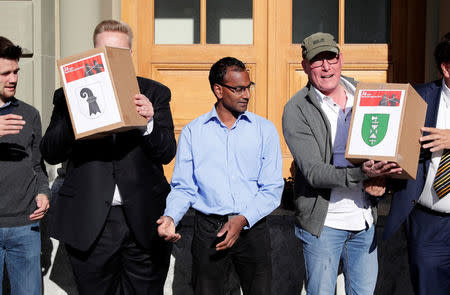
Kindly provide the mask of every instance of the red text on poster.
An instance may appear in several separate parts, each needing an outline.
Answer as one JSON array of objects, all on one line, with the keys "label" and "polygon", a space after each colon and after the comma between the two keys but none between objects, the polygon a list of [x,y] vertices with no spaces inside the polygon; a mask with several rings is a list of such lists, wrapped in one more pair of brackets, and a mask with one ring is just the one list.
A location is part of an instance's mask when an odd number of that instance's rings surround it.
[{"label": "red text on poster", "polygon": [[69,83],[76,80],[103,72],[105,71],[104,66],[102,61],[102,57],[100,54],[87,58],[83,59],[73,63],[69,64],[63,66],[63,72],[67,83]]},{"label": "red text on poster", "polygon": [[360,99],[360,106],[379,106],[398,107],[400,104],[400,100],[402,97],[402,90],[361,90]]}]

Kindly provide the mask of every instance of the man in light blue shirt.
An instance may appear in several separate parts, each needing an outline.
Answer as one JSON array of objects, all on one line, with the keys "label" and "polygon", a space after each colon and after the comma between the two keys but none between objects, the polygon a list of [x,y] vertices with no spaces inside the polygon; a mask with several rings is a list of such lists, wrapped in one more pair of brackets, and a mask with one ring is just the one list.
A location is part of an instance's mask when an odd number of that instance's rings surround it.
[{"label": "man in light blue shirt", "polygon": [[215,63],[211,68],[209,76],[211,88],[218,101],[212,110],[194,120],[185,127],[180,135],[170,194],[167,199],[167,206],[163,216],[158,221],[158,232],[165,240],[174,242],[180,239],[180,235],[175,232],[175,227],[190,207],[196,210],[192,247],[193,263],[192,283],[196,294],[225,294],[228,267],[232,262],[238,273],[244,294],[271,294],[271,272],[270,241],[265,219],[280,203],[284,182],[282,176],[282,160],[277,130],[271,122],[246,110],[250,97],[250,90],[254,84],[250,79],[244,64],[235,58],[227,57]]}]

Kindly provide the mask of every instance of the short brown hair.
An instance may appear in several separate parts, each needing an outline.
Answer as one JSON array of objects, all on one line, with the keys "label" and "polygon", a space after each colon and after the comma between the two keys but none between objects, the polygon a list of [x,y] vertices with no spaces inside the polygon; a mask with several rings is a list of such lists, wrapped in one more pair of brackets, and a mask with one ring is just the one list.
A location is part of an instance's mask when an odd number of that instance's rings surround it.
[{"label": "short brown hair", "polygon": [[96,26],[96,27],[93,34],[93,43],[95,48],[96,42],[96,38],[98,34],[105,32],[119,32],[127,34],[129,38],[129,44],[130,48],[132,47],[133,35],[133,34],[132,30],[130,26],[124,22],[115,20],[105,20],[101,22]]},{"label": "short brown hair", "polygon": [[17,46],[13,44],[10,40],[2,36],[0,36],[0,58],[3,58],[13,60],[19,60],[22,54],[22,50],[20,46]]}]

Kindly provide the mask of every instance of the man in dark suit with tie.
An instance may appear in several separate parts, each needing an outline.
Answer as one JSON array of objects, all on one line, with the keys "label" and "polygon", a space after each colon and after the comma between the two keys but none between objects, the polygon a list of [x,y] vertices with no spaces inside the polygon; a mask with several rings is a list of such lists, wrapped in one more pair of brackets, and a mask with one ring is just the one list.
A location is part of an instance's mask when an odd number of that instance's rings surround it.
[{"label": "man in dark suit with tie", "polygon": [[406,226],[411,277],[415,294],[450,295],[450,194],[450,168],[448,164],[450,159],[450,34],[448,32],[437,46],[434,53],[437,65],[443,77],[442,79],[422,85],[415,88],[428,104],[425,125],[422,129],[423,135],[420,139],[422,146],[416,180],[407,181],[403,189],[399,190],[393,197],[390,211],[383,235],[385,239],[393,235],[405,220]]},{"label": "man in dark suit with tie", "polygon": [[[54,108],[49,126],[42,140],[41,149],[44,159],[51,164],[55,164],[68,161],[65,179],[56,202],[52,227],[53,236],[63,242],[66,247],[80,294],[163,294],[163,286],[168,270],[171,246],[158,237],[156,230],[156,220],[163,214],[166,196],[171,189],[163,173],[162,164],[167,164],[173,159],[176,149],[174,130],[169,103],[171,94],[167,87],[155,81],[137,77],[141,93],[130,99],[130,103],[135,103],[137,112],[148,120],[148,126],[142,130],[138,129],[117,133],[98,139],[75,140],[65,99],[62,89],[56,90],[54,96]],[[110,46],[131,48],[132,38],[131,28],[123,22],[110,20],[101,22],[94,31],[94,43],[95,47]]]}]

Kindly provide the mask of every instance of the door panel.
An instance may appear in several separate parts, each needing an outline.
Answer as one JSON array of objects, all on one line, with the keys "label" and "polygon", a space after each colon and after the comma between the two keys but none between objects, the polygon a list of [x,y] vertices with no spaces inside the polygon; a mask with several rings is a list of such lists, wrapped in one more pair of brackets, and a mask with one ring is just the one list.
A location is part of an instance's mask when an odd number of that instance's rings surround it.
[{"label": "door panel", "polygon": [[[257,85],[249,104],[249,110],[266,118],[267,114],[267,0],[260,0],[251,2],[251,14],[248,7],[244,9],[235,9],[237,5],[242,5],[242,0],[223,1],[211,0],[196,0],[200,7],[200,44],[155,44],[154,1],[142,0],[122,0],[122,19],[132,27],[136,37],[133,43],[133,58],[138,74],[158,81],[166,85],[171,89],[172,97],[171,107],[175,126],[175,132],[177,138],[185,125],[198,116],[211,110],[216,100],[210,88],[208,78],[210,66],[222,57],[233,56],[243,61],[249,69],[250,77]],[[213,6],[229,7],[229,11],[214,14],[208,20],[207,11],[208,3]],[[172,13],[166,9],[163,14],[158,12],[159,19],[167,22],[166,16],[176,18],[177,13]],[[170,179],[174,162],[165,167],[166,176]],[[188,23],[185,13],[173,24]],[[253,19],[252,25],[253,29],[249,28],[249,14]],[[159,1],[158,5],[164,3],[171,5],[170,1]],[[206,42],[215,43],[228,43],[226,44],[209,44]],[[193,40],[197,43],[198,38],[194,36]],[[159,21],[158,26],[165,23]],[[212,28],[206,27],[208,22]],[[244,44],[230,44],[232,43],[246,43]],[[198,15],[195,11],[192,15]]]},{"label": "door panel", "polygon": [[[158,0],[159,5],[166,3],[173,6],[165,9],[164,13],[158,11],[158,25],[167,24],[167,17],[174,19],[181,15],[174,24],[186,23],[193,27],[194,36],[179,39],[181,43],[192,39],[195,44],[155,44],[154,1],[142,0],[122,0],[122,19],[131,25],[136,37],[133,43],[133,58],[138,74],[158,81],[168,86],[172,92],[171,104],[177,137],[188,122],[211,109],[215,99],[208,82],[209,67],[218,59],[227,56],[234,56],[248,65],[252,81],[256,82],[256,88],[250,101],[249,110],[271,120],[279,131],[284,163],[283,172],[284,178],[292,175],[292,157],[282,136],[281,121],[284,106],[289,99],[308,82],[301,66],[301,41],[305,34],[327,28],[333,31],[343,54],[344,63],[343,74],[365,82],[406,82],[412,76],[412,82],[416,82],[424,72],[417,73],[423,67],[424,59],[420,57],[425,42],[422,34],[425,18],[408,19],[408,14],[419,16],[425,12],[421,0],[382,0],[379,8],[360,12],[372,14],[366,19],[375,19],[378,26],[384,28],[381,36],[355,32],[353,22],[372,33],[372,22],[366,22],[364,17],[356,14],[361,10],[345,8],[354,1],[328,0],[314,4],[304,0],[253,0],[251,10],[245,5],[238,0],[223,1],[217,0],[193,0],[179,3],[193,3],[197,12],[187,11],[176,13],[177,5],[171,2]],[[172,163],[164,168],[169,179],[173,167]],[[373,44],[354,44],[355,40],[367,40]],[[192,21],[186,21],[186,15],[196,15]],[[235,9],[237,5],[244,5],[244,9]],[[222,11],[213,11],[219,5]],[[310,10],[303,9],[307,4]],[[413,63],[409,55],[414,57]],[[381,18],[375,17],[381,13]]]}]

